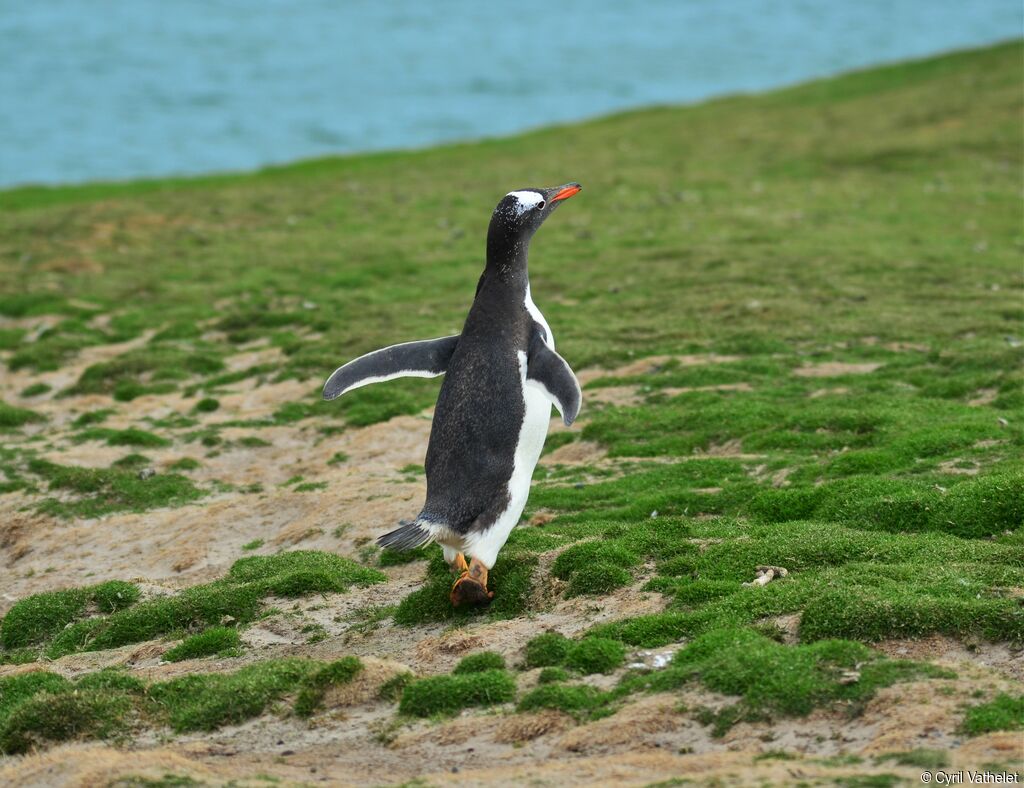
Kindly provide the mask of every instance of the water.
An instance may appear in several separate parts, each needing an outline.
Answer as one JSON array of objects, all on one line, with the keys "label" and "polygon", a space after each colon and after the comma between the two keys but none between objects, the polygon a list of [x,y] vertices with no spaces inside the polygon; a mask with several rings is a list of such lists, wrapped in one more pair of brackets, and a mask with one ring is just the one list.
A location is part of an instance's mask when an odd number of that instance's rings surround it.
[{"label": "water", "polygon": [[486,3],[289,0],[9,0],[0,7],[0,184],[57,183],[236,170],[331,153],[425,146],[442,141],[490,136],[646,104],[691,101],[722,93],[759,90],[884,61],[908,58],[1020,36],[1023,22],[1020,0],[864,0],[830,3],[793,0],[642,0]]}]

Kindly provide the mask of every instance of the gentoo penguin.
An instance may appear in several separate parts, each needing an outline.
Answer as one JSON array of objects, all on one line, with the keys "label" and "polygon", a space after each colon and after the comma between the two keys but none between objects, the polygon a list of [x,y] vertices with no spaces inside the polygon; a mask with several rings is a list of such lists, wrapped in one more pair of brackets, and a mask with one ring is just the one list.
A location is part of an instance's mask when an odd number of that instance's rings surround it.
[{"label": "gentoo penguin", "polygon": [[554,188],[517,190],[504,195],[494,211],[488,228],[485,269],[479,280],[472,305],[460,334],[390,346],[357,358],[336,370],[325,383],[323,398],[330,401],[358,387],[406,376],[425,377],[445,376],[435,408],[425,462],[427,497],[419,516],[377,539],[381,546],[404,551],[433,541],[442,545],[444,557],[457,575],[450,594],[453,605],[484,605],[494,596],[487,588],[488,573],[525,507],[532,475],[546,437],[552,403],[568,426],[576,419],[581,405],[581,388],[570,366],[555,350],[551,328],[531,298],[527,261],[529,244],[534,233],[562,202],[582,190],[577,182]]}]

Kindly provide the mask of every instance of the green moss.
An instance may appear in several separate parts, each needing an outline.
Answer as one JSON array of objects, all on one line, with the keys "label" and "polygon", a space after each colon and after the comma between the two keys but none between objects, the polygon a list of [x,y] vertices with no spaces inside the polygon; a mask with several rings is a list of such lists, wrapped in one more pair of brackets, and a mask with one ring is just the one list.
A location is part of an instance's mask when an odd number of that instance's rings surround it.
[{"label": "green moss", "polygon": [[197,469],[201,467],[201,463],[193,458],[183,457],[170,464],[169,469],[173,471],[188,471]]},{"label": "green moss", "polygon": [[882,591],[855,587],[823,591],[806,603],[800,625],[800,638],[809,641],[833,637],[850,637],[866,641],[876,641],[891,637],[914,637],[937,633],[960,636],[977,633],[993,640],[1019,640],[1024,638],[1024,610],[1011,599],[996,597],[961,599],[947,596],[897,595],[895,588]]},{"label": "green moss", "polygon": [[87,674],[76,680],[74,685],[75,689],[100,690],[110,690],[119,691],[131,694],[143,694],[146,688],[143,682],[131,675],[125,670],[114,668],[110,668]]},{"label": "green moss", "polygon": [[129,607],[139,600],[141,594],[139,589],[135,584],[123,581],[113,580],[96,585],[91,588],[91,597],[100,612],[109,614]]},{"label": "green moss", "polygon": [[15,428],[23,426],[30,423],[40,422],[46,420],[43,416],[31,410],[23,408],[19,408],[0,401],[0,429],[5,428]]},{"label": "green moss", "polygon": [[333,454],[331,458],[329,459],[327,465],[332,466],[342,464],[348,461],[349,457],[345,452],[340,452],[340,451]]},{"label": "green moss", "polygon": [[133,428],[118,430],[103,428],[89,428],[78,432],[74,437],[75,442],[96,441],[103,441],[112,446],[132,446],[158,448],[171,445],[171,441],[167,439],[141,429]]},{"label": "green moss", "polygon": [[47,638],[58,632],[84,612],[89,599],[88,592],[84,589],[71,589],[63,591],[49,592],[33,595],[16,603],[5,616],[0,627],[0,639],[5,649],[12,649],[31,645]]},{"label": "green moss", "polygon": [[[674,655],[671,664],[662,671],[628,680],[629,689],[641,687],[657,691],[671,689],[695,679],[714,691],[740,697],[740,702],[723,717],[715,717],[716,734],[721,734],[734,722],[744,719],[760,719],[771,715],[804,716],[816,707],[840,700],[862,704],[879,689],[897,682],[929,677],[952,678],[955,674],[928,665],[884,659],[859,643],[837,640],[823,641],[809,645],[785,646],[748,629],[719,629],[700,636]],[[852,671],[856,681],[845,681],[843,676]]]},{"label": "green moss", "polygon": [[547,684],[566,681],[570,678],[570,674],[564,669],[560,667],[544,667],[538,675],[538,684]]},{"label": "green moss", "polygon": [[531,639],[526,645],[524,663],[525,669],[563,665],[573,643],[564,636],[555,632],[546,632]]},{"label": "green moss", "polygon": [[399,707],[400,713],[422,717],[456,712],[469,707],[488,706],[510,702],[515,698],[516,680],[507,672],[500,670],[486,670],[460,675],[438,676],[412,681],[403,691]]},{"label": "green moss", "polygon": [[17,705],[0,726],[0,751],[9,754],[23,753],[42,745],[85,738],[112,738],[127,732],[132,704],[122,693],[99,690],[82,689],[75,692],[64,692],[56,694],[41,693]]},{"label": "green moss", "polygon": [[898,479],[865,477],[836,482],[811,489],[771,490],[759,492],[751,504],[751,512],[768,522],[782,522],[814,517],[869,528],[895,532],[918,531],[938,531],[968,538],[980,538],[1017,528],[1024,520],[1024,473],[1008,472],[978,477],[960,482],[943,494],[932,484]]},{"label": "green moss", "polygon": [[562,711],[581,720],[591,716],[598,716],[599,712],[607,712],[611,703],[617,696],[586,685],[572,685],[557,683],[548,683],[540,686],[525,695],[516,706],[519,711],[531,711],[541,709],[552,709]]},{"label": "green moss", "polygon": [[196,403],[195,408],[196,412],[208,413],[213,412],[219,409],[220,405],[219,401],[214,398],[207,397],[200,400]]},{"label": "green moss", "polygon": [[163,659],[170,662],[175,662],[215,655],[222,656],[236,652],[241,647],[241,640],[237,630],[229,627],[212,627],[188,638],[164,653]]},{"label": "green moss", "polygon": [[144,511],[151,508],[180,505],[196,500],[205,494],[188,479],[177,474],[158,474],[146,479],[140,479],[137,474],[119,469],[98,469],[58,465],[41,459],[32,459],[28,464],[29,470],[47,480],[50,488],[76,493],[77,497],[72,500],[47,499],[38,506],[41,511],[63,517],[96,517],[116,511]]},{"label": "green moss", "polygon": [[94,603],[101,612],[110,612],[131,606],[139,597],[139,591],[136,585],[119,581],[110,581],[93,587],[42,593],[30,596],[14,604],[3,619],[0,629],[0,644],[5,649],[15,649],[37,644],[52,637],[84,614],[89,604]]},{"label": "green moss", "polygon": [[22,341],[25,335],[25,331],[19,328],[0,328],[0,350],[13,350],[17,348]]},{"label": "green moss", "polygon": [[98,363],[87,368],[76,383],[64,393],[70,395],[93,394],[113,394],[119,401],[127,401],[143,394],[174,390],[176,382],[197,375],[208,375],[222,371],[224,364],[219,354],[195,349],[187,350],[170,344],[150,343],[147,347],[130,351],[110,361]]},{"label": "green moss", "polygon": [[45,671],[33,671],[0,678],[0,730],[2,730],[6,721],[17,706],[39,693],[58,693],[70,686],[69,682],[61,676]]},{"label": "green moss", "polygon": [[586,637],[579,641],[572,643],[564,658],[564,666],[584,674],[601,673],[609,673],[622,665],[625,658],[625,649],[619,641],[598,637]]},{"label": "green moss", "polygon": [[[83,650],[101,650],[152,639],[183,630],[217,627],[226,616],[240,623],[252,621],[259,612],[262,600],[269,595],[295,597],[318,593],[343,593],[353,585],[366,585],[386,580],[383,574],[332,554],[313,551],[296,551],[272,556],[255,556],[238,560],[224,579],[185,590],[174,596],[159,597],[132,605],[137,596],[133,586],[115,580],[90,589],[76,589],[31,597],[16,604],[4,620],[0,633],[0,642],[6,649],[48,641],[44,653],[52,659]],[[226,637],[222,634],[197,635],[197,642],[183,647],[190,657],[192,648]],[[81,618],[90,599],[95,599],[98,609],[111,615],[94,618]]]},{"label": "green moss", "polygon": [[20,393],[21,397],[26,398],[39,396],[45,394],[51,390],[51,386],[45,383],[38,382],[25,387]]},{"label": "green moss", "polygon": [[911,751],[887,753],[876,758],[877,762],[881,763],[891,761],[899,765],[914,767],[933,772],[949,767],[950,761],[948,753],[940,750],[922,749],[911,750]]},{"label": "green moss", "polygon": [[631,583],[633,578],[629,572],[617,566],[603,563],[595,563],[573,573],[566,590],[566,597],[585,595],[605,594],[617,588],[623,587]]},{"label": "green moss", "polygon": [[298,492],[310,492],[319,491],[327,488],[327,482],[304,482],[293,487],[293,491]]},{"label": "green moss", "polygon": [[145,467],[152,462],[149,458],[141,454],[133,453],[118,459],[111,464],[112,468],[127,470],[136,470]]},{"label": "green moss", "polygon": [[453,608],[449,596],[454,577],[440,555],[435,555],[428,565],[425,586],[405,597],[395,611],[395,623],[408,626],[435,621],[457,620],[463,621],[476,616],[484,615],[494,618],[509,618],[520,614],[526,610],[537,560],[535,556],[507,549],[500,556],[489,574],[488,585],[495,595],[489,607],[478,609]]},{"label": "green moss", "polygon": [[254,556],[241,559],[235,562],[229,571],[228,580],[256,585],[268,593],[286,597],[304,596],[313,593],[345,593],[353,584],[364,585],[386,581],[386,576],[376,570],[360,566],[351,560],[329,553],[314,551],[293,551],[270,556]]},{"label": "green moss", "polygon": [[227,724],[236,724],[261,714],[274,702],[297,689],[306,678],[316,670],[317,663],[302,659],[288,658],[257,663],[228,674],[194,674],[151,685],[147,694],[158,706],[176,732],[209,731]]},{"label": "green moss", "polygon": [[409,672],[404,672],[396,675],[384,682],[381,686],[378,694],[381,699],[392,702],[399,701],[405,688],[415,679],[414,675]]},{"label": "green moss", "polygon": [[242,548],[243,551],[250,551],[258,549],[263,546],[265,540],[261,539],[255,539],[243,545]]},{"label": "green moss", "polygon": [[236,441],[238,445],[248,448],[260,448],[270,446],[273,444],[256,436],[243,436]]},{"label": "green moss", "polygon": [[966,712],[961,728],[964,733],[970,736],[974,736],[995,731],[1011,731],[1024,729],[1024,695],[1014,697],[1004,692],[988,702],[971,707]]},{"label": "green moss", "polygon": [[305,678],[295,704],[295,711],[298,716],[308,718],[321,706],[328,687],[341,685],[351,682],[359,672],[363,670],[363,664],[358,658],[351,656],[340,659],[325,666]]},{"label": "green moss", "polygon": [[460,675],[472,673],[477,673],[490,670],[505,670],[506,666],[504,658],[500,654],[493,652],[485,651],[469,655],[462,659],[453,670],[453,675]]},{"label": "green moss", "polygon": [[72,422],[73,429],[79,429],[101,423],[114,413],[114,410],[105,408],[87,412],[80,415]]}]

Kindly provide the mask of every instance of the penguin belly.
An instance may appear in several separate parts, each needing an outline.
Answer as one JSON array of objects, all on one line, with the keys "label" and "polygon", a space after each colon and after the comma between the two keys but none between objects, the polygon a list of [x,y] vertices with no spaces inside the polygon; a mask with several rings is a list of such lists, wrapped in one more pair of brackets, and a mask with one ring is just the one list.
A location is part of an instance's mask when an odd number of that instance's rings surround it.
[{"label": "penguin belly", "polygon": [[508,504],[489,527],[483,531],[466,534],[466,552],[484,564],[488,569],[492,567],[500,550],[517,524],[528,499],[532,476],[543,448],[549,426],[552,403],[539,385],[527,379],[527,357],[525,352],[518,351],[518,358],[525,411],[515,450],[513,469],[508,485]]}]

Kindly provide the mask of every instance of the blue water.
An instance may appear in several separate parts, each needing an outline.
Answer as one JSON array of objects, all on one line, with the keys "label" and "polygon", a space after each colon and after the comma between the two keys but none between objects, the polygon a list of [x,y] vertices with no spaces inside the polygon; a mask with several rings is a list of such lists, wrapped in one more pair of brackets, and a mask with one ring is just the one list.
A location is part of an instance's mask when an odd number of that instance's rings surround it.
[{"label": "blue water", "polygon": [[687,102],[718,94],[763,89],[875,63],[913,57],[1021,36],[1021,0],[818,0],[649,0],[516,2],[267,0],[9,0],[0,4],[0,184],[72,182],[245,169],[322,154],[423,146],[442,141],[490,136],[652,103]]}]

